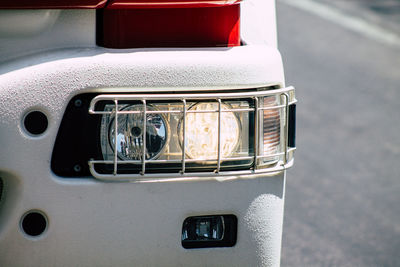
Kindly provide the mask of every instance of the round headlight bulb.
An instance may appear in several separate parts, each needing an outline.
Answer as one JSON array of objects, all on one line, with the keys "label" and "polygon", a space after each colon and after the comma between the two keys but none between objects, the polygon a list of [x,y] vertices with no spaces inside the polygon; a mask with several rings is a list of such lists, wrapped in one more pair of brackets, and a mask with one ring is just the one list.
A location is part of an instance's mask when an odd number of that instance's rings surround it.
[{"label": "round headlight bulb", "polygon": [[[144,137],[146,140],[145,159],[151,159],[156,158],[161,154],[165,147],[167,142],[167,136],[168,128],[165,118],[160,114],[146,114],[146,130],[143,129],[143,113],[135,113],[131,114],[118,114],[118,129],[115,134],[115,118],[109,123],[109,142],[114,151],[115,143],[115,137],[117,140],[116,148],[117,148],[118,157],[123,160],[142,160]],[[143,111],[143,105],[129,105],[120,111]],[[146,107],[147,111],[153,111],[157,109],[147,105]]]},{"label": "round headlight bulb", "polygon": [[[194,111],[186,114],[184,146],[185,144],[185,152],[188,157],[192,159],[206,160],[218,158],[218,111],[218,103],[212,102],[202,102],[192,106],[187,110]],[[221,112],[221,136],[220,140],[221,144],[221,157],[225,158],[230,156],[236,149],[240,136],[240,124],[238,119],[233,112]],[[183,124],[181,121],[179,132],[181,146],[183,143]],[[230,110],[229,106],[225,104],[221,104],[221,110]],[[203,112],[209,110],[212,112]]]}]

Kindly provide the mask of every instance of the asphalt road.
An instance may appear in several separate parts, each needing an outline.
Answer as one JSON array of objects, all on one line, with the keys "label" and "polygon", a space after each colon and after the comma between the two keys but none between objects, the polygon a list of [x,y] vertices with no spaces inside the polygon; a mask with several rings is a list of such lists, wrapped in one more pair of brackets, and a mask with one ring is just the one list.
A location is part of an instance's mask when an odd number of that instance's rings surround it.
[{"label": "asphalt road", "polygon": [[[278,21],[279,47],[284,60],[287,84],[296,86],[298,99],[297,120],[297,149],[294,167],[288,171],[287,181],[282,256],[282,266],[400,266],[400,46],[390,45],[317,15],[278,0]],[[390,25],[397,22],[390,14],[371,9],[366,2],[359,1],[359,10],[350,7],[348,14],[365,19],[369,22],[384,28],[386,18]],[[374,19],[369,21],[362,12],[373,12]],[[346,0],[336,7],[342,9]]]}]

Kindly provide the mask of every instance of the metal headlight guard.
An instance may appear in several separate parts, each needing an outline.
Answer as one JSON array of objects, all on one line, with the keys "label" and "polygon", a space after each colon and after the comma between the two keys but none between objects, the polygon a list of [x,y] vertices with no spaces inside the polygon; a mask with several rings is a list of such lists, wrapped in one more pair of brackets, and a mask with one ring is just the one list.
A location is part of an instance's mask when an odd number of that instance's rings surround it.
[{"label": "metal headlight guard", "polygon": [[[294,87],[276,89],[258,88],[251,91],[224,93],[152,94],[105,94],[94,97],[90,103],[89,114],[99,115],[103,116],[102,135],[103,159],[91,159],[88,163],[91,174],[98,179],[108,181],[146,181],[195,178],[216,178],[222,176],[236,176],[278,172],[289,168],[293,163],[293,156],[295,148],[295,106],[296,101]],[[149,121],[164,122],[157,130],[162,129],[161,137],[166,136],[174,136],[179,141],[180,149],[169,155],[160,157],[161,152],[153,157],[149,157],[149,138],[147,134]],[[193,120],[191,116],[199,116],[208,119],[210,127],[214,127],[214,134],[209,134],[210,144],[202,143],[202,147],[210,148],[212,140],[216,141],[213,152],[206,157],[190,158],[193,153],[188,153],[188,145],[190,141],[188,135],[192,133],[191,140],[196,140],[196,134],[203,134],[203,128],[197,130],[196,122],[188,127],[188,120]],[[223,148],[228,147],[230,152],[234,147],[224,144],[225,133],[222,125],[228,121],[231,128],[237,130],[241,124],[248,125],[244,134],[245,127],[240,128],[241,148],[245,143],[249,147],[236,153],[227,153]],[[174,171],[163,171],[160,167],[156,173],[147,166],[164,165],[173,164],[180,167]],[[130,141],[134,146],[135,156],[129,158],[120,156],[120,152],[128,147]],[[170,115],[179,118],[179,123],[165,133]],[[138,172],[121,171],[126,165],[132,165],[140,168]],[[248,162],[238,169],[233,169],[229,162],[233,164],[237,162]],[[200,103],[211,103],[204,109],[192,108]],[[96,166],[108,166],[109,172],[98,171]],[[127,122],[126,130],[119,132],[121,121]],[[233,116],[241,117],[238,124],[233,123]],[[163,144],[168,146],[171,141],[162,139]],[[209,166],[203,170],[192,166]],[[163,152],[166,148],[158,149]],[[171,105],[175,108],[167,108]],[[132,137],[131,129],[134,133]]]}]

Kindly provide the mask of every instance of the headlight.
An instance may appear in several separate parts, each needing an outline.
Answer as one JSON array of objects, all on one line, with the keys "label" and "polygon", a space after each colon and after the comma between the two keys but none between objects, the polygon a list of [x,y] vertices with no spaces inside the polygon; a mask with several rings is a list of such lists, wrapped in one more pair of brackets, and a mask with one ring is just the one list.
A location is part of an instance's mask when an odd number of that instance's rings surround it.
[{"label": "headlight", "polygon": [[[185,152],[188,157],[192,159],[217,159],[219,146],[218,139],[219,131],[218,120],[218,103],[208,102],[196,104],[189,108],[186,118],[185,129],[186,132],[184,146],[185,144]],[[238,144],[241,130],[239,121],[236,115],[232,112],[226,112],[231,108],[225,104],[221,104],[221,110],[223,111],[221,115],[220,142],[221,157],[225,158],[232,155]],[[179,126],[180,142],[183,146],[183,123],[181,122]]]},{"label": "headlight", "polygon": [[[115,115],[108,125],[103,125],[103,131],[108,131],[109,136],[108,140],[111,148],[113,151],[116,144],[118,157],[123,160],[140,160],[142,156],[144,141],[144,137],[146,146],[145,151],[145,159],[152,159],[157,157],[163,150],[167,144],[168,130],[167,123],[162,114],[150,114],[146,116],[146,130],[144,130],[143,113],[119,114],[117,124],[118,130],[115,134]],[[128,105],[120,110],[123,112],[127,112],[134,111],[139,112],[144,109],[142,105]],[[146,109],[150,111],[156,110],[152,106],[147,106]],[[103,145],[103,151],[106,151]]]},{"label": "headlight", "polygon": [[295,106],[294,88],[272,89],[259,88],[258,90],[246,90],[223,93],[210,93],[204,92],[188,94],[104,94],[100,95],[86,94],[74,97],[69,104],[58,134],[52,160],[52,170],[59,176],[77,176],[87,173],[101,179],[118,179],[117,175],[124,179],[139,178],[145,176],[171,178],[192,173],[197,177],[220,174],[231,175],[281,170],[290,164],[293,157],[294,135],[294,118]]},{"label": "headlight", "polygon": [[[198,102],[192,101],[185,103],[173,101],[168,103],[158,102],[152,102],[146,105],[146,126],[144,126],[144,104],[124,104],[118,105],[117,134],[115,130],[115,104],[105,104],[103,112],[107,113],[102,116],[101,131],[100,136],[103,158],[105,160],[114,160],[116,149],[118,158],[121,162],[139,165],[143,164],[142,154],[144,150],[146,163],[154,169],[162,167],[168,169],[180,168],[183,156],[188,171],[198,169],[214,168],[219,155],[221,167],[239,168],[244,164],[249,165],[253,159],[249,138],[254,118],[249,111],[251,103],[246,100],[238,101],[228,100],[221,104],[221,127],[218,126],[219,120],[219,104],[215,102]],[[146,127],[146,140],[143,139],[144,127]],[[183,113],[186,108],[185,122]],[[169,165],[160,166],[168,162]],[[142,149],[145,143],[146,148]]]}]

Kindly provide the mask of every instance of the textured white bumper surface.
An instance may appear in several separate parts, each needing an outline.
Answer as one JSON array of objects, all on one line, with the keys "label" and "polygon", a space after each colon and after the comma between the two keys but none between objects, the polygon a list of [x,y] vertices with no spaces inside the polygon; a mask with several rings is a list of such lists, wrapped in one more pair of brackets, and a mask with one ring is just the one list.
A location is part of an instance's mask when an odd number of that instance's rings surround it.
[{"label": "textured white bumper surface", "polygon": [[[0,65],[0,174],[6,187],[0,205],[0,266],[163,266],[190,265],[231,266],[278,265],[280,260],[280,247],[283,215],[284,173],[255,179],[236,179],[224,181],[145,183],[103,183],[90,178],[70,179],[57,177],[50,171],[50,160],[59,125],[68,101],[75,95],[86,91],[115,90],[122,92],[129,90],[173,90],[232,89],[271,85],[283,85],[283,70],[280,56],[276,49],[265,46],[245,46],[233,48],[162,50],[141,50],[71,49],[36,55]],[[187,216],[234,213],[238,218],[238,239],[235,247],[185,250],[180,244],[182,223]],[[49,223],[47,231],[37,239],[28,238],[21,232],[19,224],[22,214],[33,209],[40,210],[48,217]],[[48,116],[50,126],[42,136],[33,137],[26,133],[22,126],[22,119],[28,110],[40,110]]]}]

